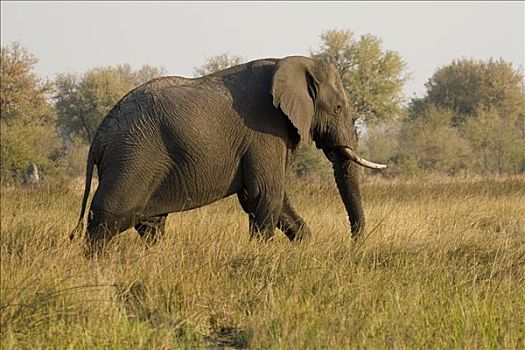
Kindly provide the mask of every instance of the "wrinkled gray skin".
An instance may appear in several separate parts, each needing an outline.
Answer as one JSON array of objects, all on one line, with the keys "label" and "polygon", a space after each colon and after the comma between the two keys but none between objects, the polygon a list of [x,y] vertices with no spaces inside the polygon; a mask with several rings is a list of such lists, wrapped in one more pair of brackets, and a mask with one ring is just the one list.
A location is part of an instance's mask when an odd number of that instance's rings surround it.
[{"label": "wrinkled gray skin", "polygon": [[357,165],[340,151],[342,145],[355,150],[357,138],[340,77],[333,65],[301,57],[289,57],[282,59],[266,59],[254,61],[197,79],[166,77],[153,80],[135,89],[122,98],[103,120],[96,133],[89,152],[86,185],[79,223],[77,230],[81,228],[92,176],[93,164],[98,166],[99,184],[91,204],[86,238],[90,247],[95,247],[132,226],[144,237],[153,240],[163,231],[167,214],[203,206],[236,193],[244,211],[249,215],[251,237],[271,238],[276,227],[282,230],[290,240],[307,236],[310,232],[303,219],[296,213],[286,193],[285,172],[292,151],[302,142],[313,140],[333,164],[335,179],[350,220],[352,235],[356,238],[364,228],[365,222],[358,180]]}]

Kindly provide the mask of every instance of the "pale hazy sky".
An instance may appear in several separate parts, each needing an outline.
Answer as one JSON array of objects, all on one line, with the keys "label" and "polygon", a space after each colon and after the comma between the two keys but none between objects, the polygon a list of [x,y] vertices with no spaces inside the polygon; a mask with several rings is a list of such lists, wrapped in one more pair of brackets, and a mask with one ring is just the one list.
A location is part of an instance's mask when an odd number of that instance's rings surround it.
[{"label": "pale hazy sky", "polygon": [[406,84],[405,93],[408,97],[415,93],[421,96],[425,90],[424,84],[438,67],[448,64],[455,58],[467,57],[476,59],[503,58],[522,71],[525,66],[525,2],[278,2],[9,2],[1,1],[1,36],[2,46],[17,40],[39,59],[36,70],[39,75],[52,79],[58,72],[71,72],[82,73],[91,67],[129,63],[136,68],[146,64],[165,67],[170,75],[192,76],[194,67],[202,65],[207,57],[227,52],[244,57],[249,60],[267,57],[281,57],[291,55],[309,55],[311,49],[318,49],[320,42],[319,34],[328,29],[350,29],[357,35],[369,33],[382,38],[384,48],[396,50],[406,61],[413,79]]}]

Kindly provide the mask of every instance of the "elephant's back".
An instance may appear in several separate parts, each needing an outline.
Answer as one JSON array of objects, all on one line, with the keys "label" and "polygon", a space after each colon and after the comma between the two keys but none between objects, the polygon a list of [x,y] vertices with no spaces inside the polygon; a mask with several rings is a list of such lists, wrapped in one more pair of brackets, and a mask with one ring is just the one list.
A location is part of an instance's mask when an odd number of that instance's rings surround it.
[{"label": "elephant's back", "polygon": [[177,76],[167,76],[153,79],[135,88],[122,97],[107,114],[98,127],[94,140],[100,142],[107,136],[115,137],[115,134],[124,134],[137,128],[138,124],[142,124],[142,128],[152,121],[150,120],[155,117],[155,112],[156,106],[162,98],[163,92],[172,88],[191,85],[195,80]]},{"label": "elephant's back", "polygon": [[143,84],[135,89],[136,92],[154,93],[170,87],[179,86],[189,85],[193,83],[196,79],[192,79],[178,76],[167,76],[163,77],[159,77],[151,80]]},{"label": "elephant's back", "polygon": [[232,117],[232,96],[219,79],[190,79],[174,76],[158,78],[146,83],[131,91],[117,103],[100,124],[93,142],[99,150],[97,165],[101,162],[105,164],[131,162],[136,158],[146,158],[170,154],[170,158],[185,159],[187,154],[205,153],[209,145],[239,149],[239,154],[242,147],[238,145],[243,136],[238,133],[242,128],[242,120]]}]

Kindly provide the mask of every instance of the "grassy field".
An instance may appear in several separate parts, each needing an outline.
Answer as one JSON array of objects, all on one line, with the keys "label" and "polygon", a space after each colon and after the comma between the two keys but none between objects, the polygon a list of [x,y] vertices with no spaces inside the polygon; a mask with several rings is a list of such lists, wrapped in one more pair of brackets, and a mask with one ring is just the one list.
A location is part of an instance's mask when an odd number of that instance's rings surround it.
[{"label": "grassy field", "polygon": [[369,237],[354,244],[349,238],[348,221],[332,180],[329,184],[295,182],[290,196],[315,235],[302,244],[290,244],[280,231],[273,242],[263,243],[248,240],[248,222],[234,197],[194,211],[173,214],[169,217],[166,237],[157,246],[147,249],[134,231],[125,232],[112,242],[105,258],[93,261],[84,259],[81,240],[69,242],[67,237],[76,222],[82,193],[72,184],[45,185],[37,189],[3,188],[1,194],[1,349],[24,348],[117,349],[156,348],[351,349],[414,348],[525,349],[525,177],[484,180],[448,180],[390,181],[368,180],[363,187]]}]

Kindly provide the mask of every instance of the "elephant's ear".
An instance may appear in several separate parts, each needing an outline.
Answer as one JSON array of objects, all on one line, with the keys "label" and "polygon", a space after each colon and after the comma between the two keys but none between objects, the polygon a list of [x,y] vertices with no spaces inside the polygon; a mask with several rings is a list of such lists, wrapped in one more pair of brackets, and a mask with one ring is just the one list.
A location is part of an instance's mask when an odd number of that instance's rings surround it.
[{"label": "elephant's ear", "polygon": [[299,136],[302,141],[307,143],[311,141],[311,134],[310,130],[314,114],[314,104],[315,80],[312,74],[313,65],[313,61],[304,57],[290,57],[280,60],[275,69],[273,78],[272,89],[273,103],[276,108],[280,108],[289,119],[298,132]]}]

